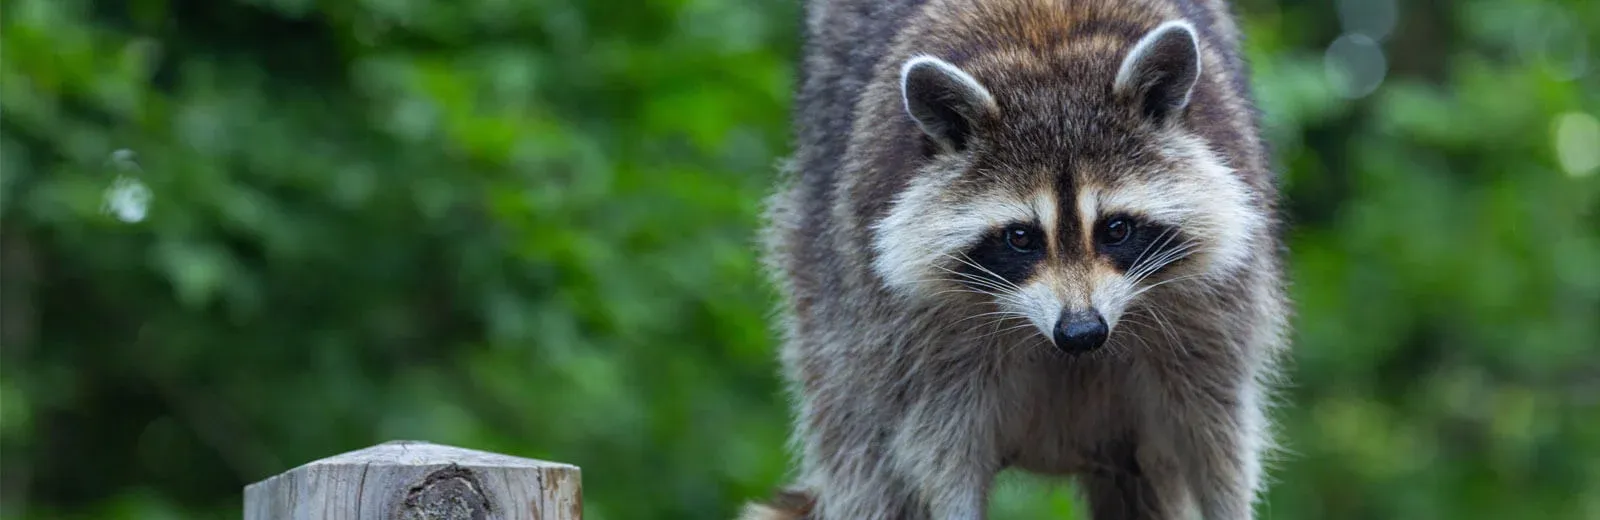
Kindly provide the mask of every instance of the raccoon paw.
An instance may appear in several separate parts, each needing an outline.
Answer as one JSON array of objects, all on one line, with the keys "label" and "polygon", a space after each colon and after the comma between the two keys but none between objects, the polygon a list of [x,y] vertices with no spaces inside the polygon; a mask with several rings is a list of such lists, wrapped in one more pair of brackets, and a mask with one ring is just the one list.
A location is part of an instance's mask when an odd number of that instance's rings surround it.
[{"label": "raccoon paw", "polygon": [[737,520],[809,520],[811,511],[814,505],[814,499],[806,492],[795,490],[781,490],[769,503],[755,503],[747,504],[741,512]]}]

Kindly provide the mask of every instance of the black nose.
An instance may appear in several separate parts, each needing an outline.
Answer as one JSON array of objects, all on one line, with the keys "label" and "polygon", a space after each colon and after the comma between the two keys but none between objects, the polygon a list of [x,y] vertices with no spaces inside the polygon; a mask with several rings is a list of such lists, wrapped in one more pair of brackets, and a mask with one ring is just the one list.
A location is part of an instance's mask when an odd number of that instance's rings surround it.
[{"label": "black nose", "polygon": [[1097,349],[1103,345],[1108,335],[1108,328],[1104,320],[1096,310],[1063,312],[1054,330],[1054,338],[1056,347],[1067,353],[1073,354],[1090,352]]}]

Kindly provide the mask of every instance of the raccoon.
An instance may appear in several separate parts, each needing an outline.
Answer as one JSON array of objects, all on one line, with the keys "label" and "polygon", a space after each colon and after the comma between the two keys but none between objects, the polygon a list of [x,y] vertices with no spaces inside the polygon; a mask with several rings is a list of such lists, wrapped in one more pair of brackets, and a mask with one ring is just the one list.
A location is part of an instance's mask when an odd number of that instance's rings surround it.
[{"label": "raccoon", "polygon": [[1094,518],[1251,519],[1273,444],[1269,413],[1292,306],[1285,296],[1279,193],[1259,131],[1234,19],[1221,0],[813,0],[807,3],[804,49],[795,109],[796,152],[767,203],[764,258],[781,295],[782,366],[797,409],[793,443],[799,459],[795,484],[776,502],[746,506],[745,519],[982,519],[996,474],[1008,468],[1076,479]]}]

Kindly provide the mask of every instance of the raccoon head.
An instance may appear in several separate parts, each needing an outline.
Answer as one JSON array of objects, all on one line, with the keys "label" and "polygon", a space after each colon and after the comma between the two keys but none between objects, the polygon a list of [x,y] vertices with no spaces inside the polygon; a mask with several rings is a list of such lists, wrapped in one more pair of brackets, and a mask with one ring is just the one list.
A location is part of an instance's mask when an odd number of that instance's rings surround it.
[{"label": "raccoon head", "polygon": [[[1206,284],[1219,284],[1246,267],[1266,223],[1247,184],[1200,137],[1190,113],[1195,95],[1203,61],[1193,26],[1176,20],[1115,44],[1069,43],[1053,51],[1014,51],[969,58],[964,68],[927,54],[911,57],[899,69],[903,108],[927,149],[911,180],[874,227],[874,269],[890,289],[907,297],[983,303],[994,312],[985,314],[1027,323],[1062,350],[1073,353],[1098,350],[1124,321],[1140,314],[1160,314],[1163,298],[1207,295]],[[1163,318],[1153,315],[1130,321],[1154,324]]]}]

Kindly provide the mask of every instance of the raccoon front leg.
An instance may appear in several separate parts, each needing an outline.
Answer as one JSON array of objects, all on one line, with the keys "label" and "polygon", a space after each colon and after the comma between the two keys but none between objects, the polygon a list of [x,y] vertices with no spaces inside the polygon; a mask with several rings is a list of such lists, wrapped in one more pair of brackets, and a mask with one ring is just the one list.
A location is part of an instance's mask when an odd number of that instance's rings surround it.
[{"label": "raccoon front leg", "polygon": [[929,473],[918,475],[918,486],[931,520],[982,520],[987,518],[987,496],[997,470],[995,465],[976,462],[957,454],[945,453],[934,457],[954,457],[949,459],[931,461],[936,468]]},{"label": "raccoon front leg", "polygon": [[816,497],[815,508],[805,520],[841,520],[860,519],[883,520],[927,520],[928,514],[916,495],[896,476],[880,470],[881,463],[858,459],[854,464],[838,465],[815,472],[807,480]]},{"label": "raccoon front leg", "polygon": [[1262,409],[1235,402],[1214,402],[1208,411],[1198,408],[1185,416],[1190,416],[1190,427],[1181,431],[1180,445],[1184,453],[1180,459],[1203,520],[1253,520],[1253,505],[1261,471],[1262,432],[1256,426],[1264,422]]},{"label": "raccoon front leg", "polygon": [[925,396],[910,409],[893,439],[892,444],[899,472],[916,488],[932,520],[982,520],[986,518],[988,493],[1001,466],[994,414],[1000,407],[984,398],[994,394],[967,385],[981,386],[977,381],[958,381]]},{"label": "raccoon front leg", "polygon": [[809,421],[814,426],[803,433],[805,467],[802,484],[815,494],[815,508],[807,520],[919,520],[927,518],[916,494],[894,470],[887,447],[881,440],[889,435],[880,425],[837,420],[862,414],[860,409],[835,417],[819,418],[815,407],[805,406]]},{"label": "raccoon front leg", "polygon": [[1251,383],[1219,384],[1214,380],[1169,379],[1164,398],[1153,404],[1147,416],[1150,437],[1159,451],[1159,457],[1174,460],[1176,475],[1186,484],[1171,491],[1157,490],[1157,495],[1187,492],[1182,515],[1192,515],[1190,503],[1202,520],[1252,520],[1254,499],[1261,472],[1261,458],[1264,445],[1264,414]]},{"label": "raccoon front leg", "polygon": [[[986,518],[987,494],[996,471],[990,464],[971,465],[962,463],[963,457],[920,443],[916,446],[900,444],[896,458],[904,460],[895,471],[871,449],[833,459],[833,463],[812,470],[807,482],[817,493],[817,506],[813,517],[806,520],[982,520]],[[922,459],[912,463],[911,458]]]}]

